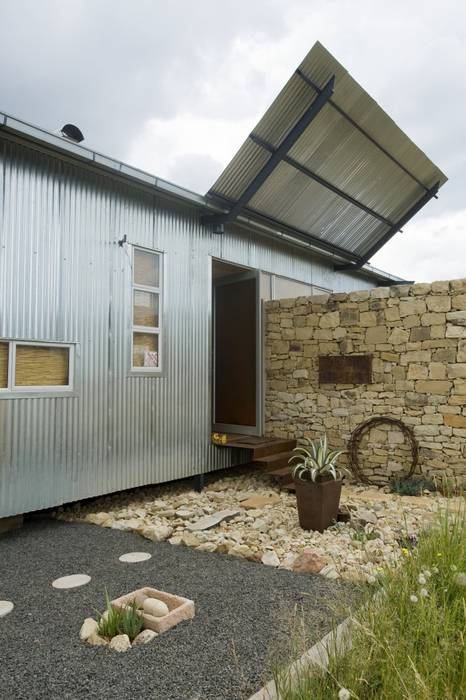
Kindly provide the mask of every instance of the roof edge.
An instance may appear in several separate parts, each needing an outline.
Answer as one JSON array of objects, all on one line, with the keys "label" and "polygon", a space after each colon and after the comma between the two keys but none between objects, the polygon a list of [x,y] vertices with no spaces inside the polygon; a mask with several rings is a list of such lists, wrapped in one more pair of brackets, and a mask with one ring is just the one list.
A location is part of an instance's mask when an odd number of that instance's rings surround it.
[{"label": "roof edge", "polygon": [[[210,198],[183,187],[89,148],[66,140],[56,134],[0,111],[0,133],[4,131],[26,142],[34,143],[59,155],[63,155],[89,166],[131,181],[140,186],[152,188],[170,198],[178,199],[207,211],[224,213],[225,209],[213,202]],[[258,231],[282,241],[283,243],[294,246],[334,262],[344,262],[344,259],[329,253],[310,243],[306,243],[293,236],[254,220],[254,216],[239,216],[238,224],[251,227]],[[357,270],[356,274],[390,284],[404,284],[405,280],[385,272],[366,264]]]}]

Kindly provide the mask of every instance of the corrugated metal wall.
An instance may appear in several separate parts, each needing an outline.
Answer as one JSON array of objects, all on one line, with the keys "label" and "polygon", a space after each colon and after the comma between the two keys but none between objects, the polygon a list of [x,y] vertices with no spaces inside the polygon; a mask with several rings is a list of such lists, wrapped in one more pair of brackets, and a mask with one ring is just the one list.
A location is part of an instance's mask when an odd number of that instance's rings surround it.
[{"label": "corrugated metal wall", "polygon": [[[184,205],[172,203],[127,184],[7,140],[0,140],[0,337],[76,343],[76,396],[20,398],[0,398],[0,517],[153,482],[157,483],[230,465],[235,457],[232,451],[210,446],[210,255],[336,290],[372,287],[366,279],[333,272],[331,265],[305,256],[296,249],[241,229],[215,237],[198,224],[198,211]],[[164,251],[165,279],[164,321],[165,365],[162,377],[129,377],[131,322],[131,255],[116,243],[125,233],[130,243]]]}]

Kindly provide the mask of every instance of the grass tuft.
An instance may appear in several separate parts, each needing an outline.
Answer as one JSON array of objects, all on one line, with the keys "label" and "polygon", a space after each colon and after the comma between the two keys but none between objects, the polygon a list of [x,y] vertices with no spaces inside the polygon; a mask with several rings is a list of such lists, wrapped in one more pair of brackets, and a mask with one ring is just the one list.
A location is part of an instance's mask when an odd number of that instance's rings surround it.
[{"label": "grass tuft", "polygon": [[117,607],[112,605],[106,590],[105,596],[106,602],[106,609],[104,613],[98,613],[98,634],[103,637],[110,638],[120,634],[127,634],[131,642],[143,630],[143,620],[136,601],[134,601],[122,608]]},{"label": "grass tuft", "polygon": [[344,653],[332,648],[327,671],[319,673],[305,669],[291,684],[288,669],[282,666],[275,669],[275,681],[282,700],[331,700],[341,698],[350,698],[356,700],[464,700],[466,696],[466,523],[463,511],[459,516],[443,512],[434,526],[420,537],[416,550],[404,550],[404,564],[398,569],[385,569],[376,583],[377,594],[371,596],[363,607],[351,617],[351,648]]}]

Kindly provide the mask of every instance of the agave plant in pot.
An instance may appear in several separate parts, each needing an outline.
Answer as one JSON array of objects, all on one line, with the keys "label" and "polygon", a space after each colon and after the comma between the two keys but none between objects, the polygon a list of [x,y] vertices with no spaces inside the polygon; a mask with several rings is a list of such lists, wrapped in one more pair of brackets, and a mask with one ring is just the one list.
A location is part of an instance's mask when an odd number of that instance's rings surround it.
[{"label": "agave plant in pot", "polygon": [[292,469],[295,484],[299,521],[300,525],[303,529],[323,532],[331,523],[337,519],[342,485],[342,476],[349,471],[344,467],[337,467],[337,461],[344,450],[329,451],[326,434],[324,437],[310,443],[309,448],[299,446],[294,449],[295,454],[289,461],[295,463]]}]

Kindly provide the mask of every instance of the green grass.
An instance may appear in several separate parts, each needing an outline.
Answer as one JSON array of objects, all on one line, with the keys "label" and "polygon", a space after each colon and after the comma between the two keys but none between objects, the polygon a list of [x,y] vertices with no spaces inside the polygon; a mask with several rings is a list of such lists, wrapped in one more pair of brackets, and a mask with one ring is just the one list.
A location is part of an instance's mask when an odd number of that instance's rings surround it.
[{"label": "green grass", "polygon": [[340,697],[362,700],[466,700],[466,523],[463,512],[459,518],[442,514],[437,525],[421,536],[417,547],[412,551],[404,550],[404,563],[402,567],[384,572],[365,605],[352,618],[352,647],[344,654],[332,649],[327,673],[312,673],[308,670],[300,674],[298,683],[290,684],[290,677],[284,665],[275,667],[275,680],[282,700],[336,700]]},{"label": "green grass", "polygon": [[103,637],[110,638],[120,634],[127,634],[131,642],[143,630],[143,621],[141,616],[138,611],[138,604],[134,601],[123,608],[118,608],[112,605],[107,591],[105,595],[106,601],[106,610],[104,614],[98,613],[98,634]]}]

